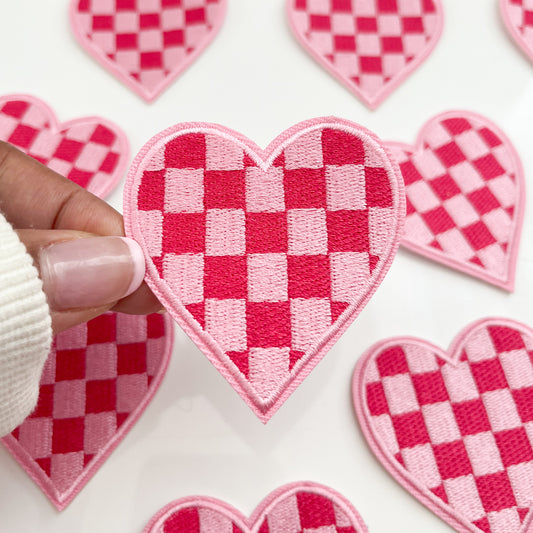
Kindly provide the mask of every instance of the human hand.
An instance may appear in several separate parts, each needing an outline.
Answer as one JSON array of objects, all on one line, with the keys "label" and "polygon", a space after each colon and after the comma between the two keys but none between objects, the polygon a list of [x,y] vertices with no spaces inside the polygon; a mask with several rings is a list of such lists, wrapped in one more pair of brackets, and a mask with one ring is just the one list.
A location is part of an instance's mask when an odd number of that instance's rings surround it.
[{"label": "human hand", "polygon": [[110,309],[131,314],[146,314],[160,310],[162,306],[143,281],[144,274],[144,260],[141,249],[134,241],[121,239],[124,235],[122,216],[105,202],[6,143],[0,142],[0,210],[16,230],[39,271],[50,308],[54,334],[86,321]]}]

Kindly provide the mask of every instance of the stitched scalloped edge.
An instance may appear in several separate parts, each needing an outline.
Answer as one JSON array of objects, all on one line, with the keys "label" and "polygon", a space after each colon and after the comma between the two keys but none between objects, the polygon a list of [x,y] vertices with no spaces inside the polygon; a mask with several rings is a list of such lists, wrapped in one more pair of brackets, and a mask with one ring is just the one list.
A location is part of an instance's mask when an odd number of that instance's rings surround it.
[{"label": "stitched scalloped edge", "polygon": [[21,93],[14,93],[0,96],[0,106],[11,101],[24,101],[37,106],[46,114],[49,122],[49,129],[52,133],[59,134],[76,125],[97,122],[111,130],[116,136],[120,146],[119,155],[119,161],[115,170],[107,179],[93,180],[86,189],[88,191],[102,199],[106,198],[116,187],[120,182],[125,172],[128,162],[130,154],[130,147],[127,135],[117,124],[103,117],[95,115],[77,118],[64,122],[59,122],[56,114],[52,108],[44,101],[32,95]]},{"label": "stitched scalloped edge", "polygon": [[126,436],[141,416],[158,390],[165,375],[171,358],[174,340],[173,322],[167,314],[163,315],[165,326],[165,342],[161,364],[157,373],[153,378],[146,395],[139,404],[130,414],[116,433],[94,457],[78,478],[73,482],[67,491],[59,492],[50,479],[12,435],[7,435],[1,439],[2,444],[10,452],[32,480],[36,483],[57,509],[61,511],[67,507],[91,479]]},{"label": "stitched scalloped edge", "polygon": [[499,137],[503,143],[514,165],[514,175],[517,186],[517,194],[516,209],[511,232],[511,239],[508,250],[508,261],[506,265],[506,276],[500,277],[492,274],[482,267],[460,261],[441,252],[436,249],[420,245],[410,241],[405,234],[401,241],[401,246],[417,254],[474,277],[510,292],[514,291],[517,261],[525,209],[525,194],[526,190],[524,169],[520,158],[513,144],[504,132],[496,124],[486,117],[471,111],[463,110],[451,110],[439,114],[426,121],[418,132],[416,142],[412,145],[399,142],[386,142],[386,145],[392,148],[398,148],[409,153],[415,153],[423,146],[425,131],[435,123],[439,123],[448,118],[466,118],[481,122]]},{"label": "stitched scalloped edge", "polygon": [[324,69],[341,83],[370,109],[375,110],[387,98],[416,70],[421,66],[432,53],[439,41],[442,35],[445,20],[444,11],[440,0],[434,0],[437,13],[437,26],[435,32],[420,55],[415,58],[396,75],[387,82],[380,91],[373,96],[367,94],[349,78],[345,76],[340,72],[328,61],[311,46],[303,34],[299,32],[296,26],[294,12],[292,8],[293,0],[286,0],[286,13],[291,31],[301,45]]},{"label": "stitched scalloped edge", "polygon": [[[394,479],[416,499],[458,532],[463,533],[482,533],[480,529],[474,526],[470,521],[441,500],[422,484],[405,469],[401,468],[374,431],[371,422],[371,417],[366,399],[365,375],[368,365],[388,347],[396,346],[408,343],[416,345],[426,350],[430,350],[439,358],[451,365],[455,365],[460,357],[464,343],[471,334],[478,329],[491,325],[506,326],[517,330],[533,338],[533,329],[515,320],[506,318],[488,317],[474,322],[462,329],[452,342],[446,352],[432,343],[419,338],[408,336],[391,338],[380,341],[371,346],[360,358],[355,368],[352,380],[352,398],[356,416],[368,446],[381,464]],[[533,533],[533,505],[524,521],[519,533]]]},{"label": "stitched scalloped edge", "polygon": [[362,518],[349,501],[339,493],[329,487],[309,481],[301,481],[285,485],[271,492],[256,508],[250,518],[245,517],[241,512],[225,502],[211,497],[199,496],[186,497],[174,501],[164,507],[152,518],[143,531],[143,533],[161,533],[161,528],[166,520],[173,514],[182,509],[190,507],[206,507],[215,511],[235,522],[243,532],[257,533],[263,521],[272,509],[285,499],[298,492],[307,491],[324,497],[339,507],[351,521],[358,533],[368,533],[368,530]]},{"label": "stitched scalloped edge", "polygon": [[115,77],[135,93],[147,102],[153,101],[175,81],[203,52],[216,37],[220,30],[225,20],[227,9],[227,0],[219,0],[219,10],[215,21],[210,31],[192,52],[187,55],[185,59],[176,67],[172,69],[169,73],[154,89],[150,90],[145,87],[140,83],[136,82],[121,68],[104,54],[92,41],[87,38],[80,25],[77,19],[77,6],[80,0],[71,0],[69,11],[69,19],[71,28],[74,35],[80,46],[102,66]]},{"label": "stitched scalloped edge", "polygon": [[362,310],[384,278],[392,263],[400,242],[405,214],[405,197],[403,181],[399,167],[387,148],[374,134],[362,126],[346,120],[333,117],[311,119],[297,124],[282,133],[264,150],[243,135],[220,125],[207,123],[182,123],[166,129],[148,141],[135,158],[128,174],[124,190],[124,220],[126,235],[136,240],[147,254],[147,247],[136,214],[137,194],[145,162],[164,145],[177,136],[192,133],[217,134],[236,143],[263,169],[267,169],[289,142],[310,131],[329,127],[350,133],[371,143],[384,161],[389,163],[388,170],[394,205],[393,210],[396,217],[396,226],[394,235],[370,279],[365,293],[345,310],[337,320],[318,340],[313,349],[297,363],[289,380],[280,390],[273,401],[265,405],[251,386],[235,365],[225,366],[228,358],[213,337],[203,330],[168,287],[164,279],[160,277],[152,261],[147,260],[147,272],[145,280],[159,300],[187,334],[233,387],[263,423],[267,422],[334,344]]}]

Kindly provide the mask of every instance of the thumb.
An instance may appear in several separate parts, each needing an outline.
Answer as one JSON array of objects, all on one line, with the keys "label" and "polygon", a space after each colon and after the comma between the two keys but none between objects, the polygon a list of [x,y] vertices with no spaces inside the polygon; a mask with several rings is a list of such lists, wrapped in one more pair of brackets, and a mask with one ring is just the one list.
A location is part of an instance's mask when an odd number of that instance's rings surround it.
[{"label": "thumb", "polygon": [[133,293],[142,283],[145,272],[145,263],[142,251],[138,244],[131,239],[115,236],[100,236],[76,231],[62,230],[38,230],[24,229],[17,232],[27,250],[33,258],[43,283],[43,289],[47,297],[52,317],[52,326],[55,333],[89,320],[111,308],[121,299]]}]

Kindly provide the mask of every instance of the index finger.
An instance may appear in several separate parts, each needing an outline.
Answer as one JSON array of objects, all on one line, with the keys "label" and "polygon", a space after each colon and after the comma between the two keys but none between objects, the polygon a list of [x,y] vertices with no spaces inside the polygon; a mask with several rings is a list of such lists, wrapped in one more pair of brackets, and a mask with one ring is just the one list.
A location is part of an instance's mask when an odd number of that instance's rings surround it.
[{"label": "index finger", "polygon": [[124,235],[122,216],[108,204],[69,180],[53,171],[7,143],[0,141],[0,210],[16,229],[66,229],[83,231],[103,235]]}]

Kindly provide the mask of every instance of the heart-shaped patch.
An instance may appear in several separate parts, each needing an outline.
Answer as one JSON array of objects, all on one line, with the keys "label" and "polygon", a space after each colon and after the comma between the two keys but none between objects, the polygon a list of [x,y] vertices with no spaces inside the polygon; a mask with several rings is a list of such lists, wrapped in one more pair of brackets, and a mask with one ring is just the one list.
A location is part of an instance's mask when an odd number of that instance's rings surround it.
[{"label": "heart-shaped patch", "polygon": [[166,315],[133,316],[109,312],[86,323],[58,334],[44,368],[36,410],[11,434],[1,439],[4,445],[59,510],[64,509],[82,489],[126,435],[143,412],[158,388],[166,371],[172,348],[172,320]]},{"label": "heart-shaped patch", "polygon": [[414,496],[456,530],[465,533],[523,533],[531,531],[531,509],[533,496],[533,330],[513,320],[490,318],[474,323],[461,332],[447,352],[423,340],[408,337],[385,340],[372,347],[361,359],[356,368],[353,384],[354,402],[358,418],[369,445],[383,466]]},{"label": "heart-shaped patch", "polygon": [[116,77],[137,94],[148,101],[153,100],[175,80],[203,51],[214,38],[221,27],[226,14],[226,0],[72,0],[70,12],[71,25],[75,35],[83,48]]},{"label": "heart-shaped patch", "polygon": [[126,136],[118,126],[101,117],[85,117],[59,124],[54,113],[46,103],[32,96],[15,94],[0,96],[0,140],[7,141],[35,159],[96,195],[102,198],[111,192],[123,176],[129,154],[129,144]]},{"label": "heart-shaped patch", "polygon": [[124,201],[126,233],[144,247],[147,263],[147,282],[170,313],[262,420],[266,422],[336,341],[368,301],[386,273],[397,250],[404,214],[404,192],[399,170],[377,138],[362,127],[348,121],[329,118],[306,121],[286,131],[264,151],[239,134],[217,125],[198,123],[176,125],[150,140],[138,155],[127,178]]},{"label": "heart-shaped patch", "polygon": [[440,0],[287,0],[287,12],[292,31],[303,46],[323,67],[346,86],[370,108],[374,109],[380,104],[429,56],[439,40],[443,26],[443,12]]},{"label": "heart-shaped patch", "polygon": [[484,117],[465,111],[452,111],[436,116],[424,125],[414,146],[397,143],[386,143],[399,163],[405,183],[407,210],[403,246],[417,253],[510,291],[514,289],[515,270],[524,210],[524,175],[519,157],[510,141],[497,126]]},{"label": "heart-shaped patch", "polygon": [[330,488],[311,482],[300,482],[283,486],[270,494],[256,509],[250,519],[243,516],[240,512],[224,502],[209,497],[190,497],[177,500],[168,505],[155,515],[145,529],[143,533],[220,533],[224,532],[241,533],[367,533],[367,528],[359,514],[345,498]]},{"label": "heart-shaped patch", "polygon": [[530,60],[533,61],[533,4],[527,0],[500,0],[500,12],[507,29],[514,40]]}]

